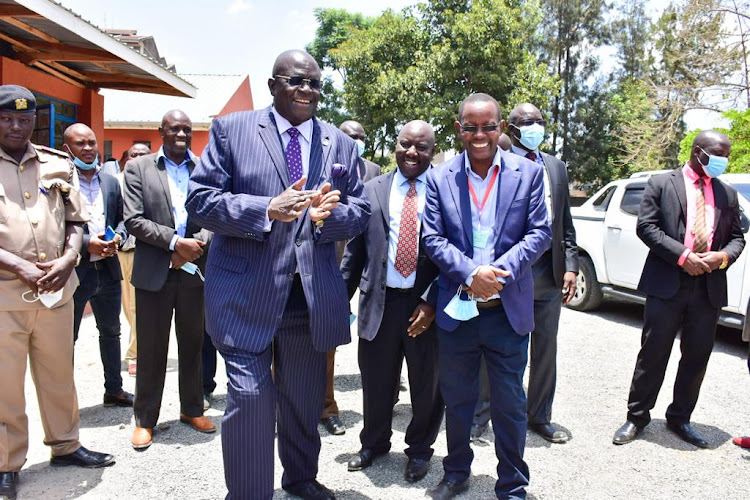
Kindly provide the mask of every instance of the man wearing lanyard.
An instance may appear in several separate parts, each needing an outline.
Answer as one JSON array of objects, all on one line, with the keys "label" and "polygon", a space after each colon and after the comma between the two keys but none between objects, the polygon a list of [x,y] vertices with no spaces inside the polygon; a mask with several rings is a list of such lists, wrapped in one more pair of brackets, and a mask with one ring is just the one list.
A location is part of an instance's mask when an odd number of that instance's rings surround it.
[{"label": "man wearing lanyard", "polygon": [[461,104],[455,129],[466,151],[429,174],[423,228],[423,241],[427,255],[439,268],[436,323],[438,327],[440,386],[446,409],[446,427],[448,454],[443,462],[444,476],[439,485],[427,494],[433,498],[449,499],[468,488],[473,454],[470,445],[472,419],[478,396],[478,374],[481,357],[486,361],[490,383],[492,417],[498,463],[495,490],[497,498],[525,498],[530,473],[523,457],[526,433],[526,400],[522,384],[527,358],[529,332],[533,329],[533,279],[530,265],[549,248],[551,237],[544,200],[542,168],[527,159],[501,151],[498,147],[500,131],[504,126],[497,101],[487,94],[472,94]]}]

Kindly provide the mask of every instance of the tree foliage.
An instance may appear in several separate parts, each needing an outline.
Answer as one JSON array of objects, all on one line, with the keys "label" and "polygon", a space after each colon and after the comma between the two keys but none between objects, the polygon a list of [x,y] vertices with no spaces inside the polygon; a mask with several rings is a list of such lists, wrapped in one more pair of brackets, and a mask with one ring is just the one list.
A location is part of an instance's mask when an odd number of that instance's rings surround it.
[{"label": "tree foliage", "polygon": [[[727,172],[734,173],[745,173],[750,172],[750,108],[741,112],[736,110],[731,110],[722,114],[730,121],[730,125],[728,129],[720,128],[715,129],[727,135],[730,140],[732,145]],[[692,144],[695,138],[701,131],[699,128],[686,134],[680,145],[680,151],[679,160],[683,163],[689,159],[692,148]]]}]

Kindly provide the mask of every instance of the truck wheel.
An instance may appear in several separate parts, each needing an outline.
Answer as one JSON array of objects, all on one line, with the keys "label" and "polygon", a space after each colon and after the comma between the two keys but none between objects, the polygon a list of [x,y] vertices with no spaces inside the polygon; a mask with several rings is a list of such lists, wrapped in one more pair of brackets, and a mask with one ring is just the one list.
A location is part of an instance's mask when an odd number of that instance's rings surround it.
[{"label": "truck wheel", "polygon": [[597,309],[601,303],[603,296],[599,282],[597,280],[594,267],[589,257],[584,256],[579,258],[579,270],[576,291],[573,298],[568,305],[569,308],[580,311],[587,311]]}]

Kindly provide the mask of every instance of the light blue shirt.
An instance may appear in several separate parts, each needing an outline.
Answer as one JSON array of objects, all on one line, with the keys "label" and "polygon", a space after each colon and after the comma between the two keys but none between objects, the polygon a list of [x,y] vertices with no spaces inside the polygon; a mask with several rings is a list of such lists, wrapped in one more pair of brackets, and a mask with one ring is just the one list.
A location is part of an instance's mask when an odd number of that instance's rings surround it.
[{"label": "light blue shirt", "polygon": [[[395,269],[399,232],[404,201],[410,188],[409,180],[397,168],[392,183],[389,198],[389,233],[387,270],[386,283],[387,287],[407,289],[414,287],[416,276],[416,270],[405,278]],[[418,219],[417,224],[417,231],[420,235],[422,216],[425,204],[426,184],[426,178],[429,169],[416,178],[417,204]]]},{"label": "light blue shirt", "polygon": [[[475,193],[480,205],[486,194],[494,172],[498,172],[495,182],[481,212],[470,193],[470,200],[473,235],[481,231],[490,231],[487,243],[483,248],[477,247],[475,239],[473,250],[473,261],[478,266],[491,264],[495,259],[494,244],[496,240],[496,219],[497,197],[500,181],[501,154],[498,148],[493,160],[493,165],[489,170],[484,180],[472,170],[468,154],[465,155],[465,168],[469,182]],[[466,284],[470,287],[478,268],[477,266],[466,280]],[[489,298],[491,299],[499,298],[498,293]]]},{"label": "light blue shirt", "polygon": [[197,159],[189,149],[183,161],[179,165],[168,158],[165,154],[162,145],[157,154],[157,161],[163,161],[168,175],[168,181],[176,234],[170,243],[170,250],[173,251],[178,237],[185,238],[188,216],[185,205],[190,174],[188,162],[196,163]]}]

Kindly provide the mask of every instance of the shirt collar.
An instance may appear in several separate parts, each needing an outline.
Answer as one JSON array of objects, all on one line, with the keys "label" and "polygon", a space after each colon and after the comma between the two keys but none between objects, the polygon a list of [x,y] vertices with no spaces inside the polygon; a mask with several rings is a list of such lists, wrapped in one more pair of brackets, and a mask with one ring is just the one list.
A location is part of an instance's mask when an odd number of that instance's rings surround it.
[{"label": "shirt collar", "polygon": [[688,178],[693,184],[696,184],[699,178],[703,178],[705,186],[711,185],[711,177],[705,176],[699,176],[691,167],[688,160],[684,165],[682,170],[684,176]]},{"label": "shirt collar", "polygon": [[291,128],[297,128],[301,135],[308,143],[312,143],[313,120],[312,118],[306,121],[301,123],[295,127],[285,118],[278,113],[273,105],[271,109],[274,116],[277,128],[280,135],[281,135]]},{"label": "shirt collar", "polygon": [[[501,168],[500,167],[502,161],[501,152],[500,148],[498,147],[495,154],[492,167],[491,166],[490,171],[495,167]],[[479,176],[471,170],[471,165],[468,154],[465,151],[464,156],[465,159],[464,166],[468,177],[469,175]]]},{"label": "shirt collar", "polygon": [[[180,165],[186,161],[190,161],[195,164],[197,164],[198,159],[196,155],[188,148],[184,161],[180,163]],[[158,150],[157,157],[157,162],[163,159],[164,162],[168,161],[173,164],[175,164],[165,155],[164,150],[162,145]]]},{"label": "shirt collar", "polygon": [[[27,142],[26,151],[22,157],[20,162],[18,162],[18,165],[21,165],[31,158],[38,157],[40,162],[43,162],[43,160],[38,154],[37,149],[33,146],[31,142]],[[1,157],[16,164],[16,160],[14,159],[0,147],[0,157]]]},{"label": "shirt collar", "polygon": [[521,147],[517,146],[513,143],[511,146],[511,151],[515,154],[524,157],[529,153],[534,153],[538,159],[539,156],[540,158],[540,153],[538,149],[531,151],[529,151]]},{"label": "shirt collar", "polygon": [[[408,184],[409,180],[403,175],[397,167],[395,170],[395,181],[397,186],[400,186],[404,184]],[[424,183],[428,172],[432,168],[432,164],[423,173],[416,177],[417,183]]]}]

